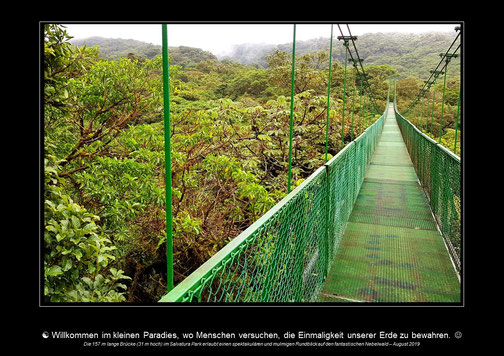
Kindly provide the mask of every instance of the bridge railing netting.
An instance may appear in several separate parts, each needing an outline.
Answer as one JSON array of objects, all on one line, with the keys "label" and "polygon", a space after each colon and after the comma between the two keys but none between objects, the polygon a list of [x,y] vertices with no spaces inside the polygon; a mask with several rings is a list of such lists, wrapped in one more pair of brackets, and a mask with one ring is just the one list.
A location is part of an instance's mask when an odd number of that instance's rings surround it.
[{"label": "bridge railing netting", "polygon": [[384,124],[385,113],[380,118],[324,165],[317,170],[270,210],[163,297],[159,302],[311,302],[317,299],[337,248],[343,234],[366,171]]},{"label": "bridge railing netting", "polygon": [[460,271],[461,263],[460,259],[461,253],[461,162],[459,157],[423,133],[399,113],[396,108],[396,118],[418,178],[430,203],[431,209],[447,245],[451,256],[456,268]]}]

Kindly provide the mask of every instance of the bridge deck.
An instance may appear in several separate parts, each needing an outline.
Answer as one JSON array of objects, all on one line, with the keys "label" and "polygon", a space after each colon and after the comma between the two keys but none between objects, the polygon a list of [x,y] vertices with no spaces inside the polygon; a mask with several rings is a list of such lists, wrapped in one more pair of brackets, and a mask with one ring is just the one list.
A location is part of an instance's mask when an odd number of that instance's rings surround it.
[{"label": "bridge deck", "polygon": [[427,199],[422,191],[395,118],[393,107],[390,105],[381,135],[355,204],[344,234],[319,298],[318,302],[347,302],[352,301],[371,302],[460,302],[460,284],[446,248],[430,211]]}]

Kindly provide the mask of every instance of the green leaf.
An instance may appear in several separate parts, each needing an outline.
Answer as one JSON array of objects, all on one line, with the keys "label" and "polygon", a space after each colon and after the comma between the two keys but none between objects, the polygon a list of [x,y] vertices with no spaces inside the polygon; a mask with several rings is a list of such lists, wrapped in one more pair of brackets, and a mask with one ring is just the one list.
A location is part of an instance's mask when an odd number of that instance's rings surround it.
[{"label": "green leaf", "polygon": [[79,262],[80,260],[81,259],[83,255],[81,250],[77,250],[73,252],[73,254],[77,259]]},{"label": "green leaf", "polygon": [[59,232],[58,231],[58,230],[55,226],[51,225],[47,225],[45,228],[47,229],[45,230],[51,231],[55,233]]},{"label": "green leaf", "polygon": [[127,286],[121,283],[117,283],[113,286],[116,288],[123,288],[125,291],[127,288]]},{"label": "green leaf", "polygon": [[84,282],[90,287],[94,286],[93,285],[93,283],[91,279],[87,277],[83,277],[82,280]]},{"label": "green leaf", "polygon": [[104,256],[106,255],[98,255],[97,262],[100,264],[104,267],[106,267],[108,263],[108,259]]},{"label": "green leaf", "polygon": [[80,228],[80,221],[76,216],[72,215],[71,218],[73,224],[75,228]]},{"label": "green leaf", "polygon": [[89,263],[91,264],[88,264],[88,271],[91,275],[92,274],[96,271],[96,267],[93,263]]},{"label": "green leaf", "polygon": [[51,266],[51,267],[47,269],[46,268],[45,275],[50,276],[57,276],[63,274],[63,271],[62,271],[60,266],[55,266]]},{"label": "green leaf", "polygon": [[73,265],[72,266],[72,261],[68,258],[64,260],[63,269],[64,273],[65,272],[71,269]]},{"label": "green leaf", "polygon": [[95,223],[93,222],[92,222],[85,225],[84,225],[83,229],[82,229],[85,234],[87,234],[95,230],[96,230],[97,227]]},{"label": "green leaf", "polygon": [[100,274],[98,274],[95,278],[94,284],[94,288],[98,288],[102,286],[104,284],[105,278]]}]

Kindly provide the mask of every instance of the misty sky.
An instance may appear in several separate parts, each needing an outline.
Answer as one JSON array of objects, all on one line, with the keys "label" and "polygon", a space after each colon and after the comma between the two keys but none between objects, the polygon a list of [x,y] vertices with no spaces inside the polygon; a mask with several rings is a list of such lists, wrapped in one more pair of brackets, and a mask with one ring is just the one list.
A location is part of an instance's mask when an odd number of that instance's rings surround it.
[{"label": "misty sky", "polygon": [[[168,24],[168,40],[169,46],[187,46],[200,48],[216,55],[222,55],[230,52],[233,45],[244,43],[282,44],[292,42],[293,34],[293,24]],[[161,46],[161,24],[96,24],[69,24],[65,25],[70,35],[77,39],[96,36],[139,40]],[[349,24],[352,35],[358,36],[365,33],[388,32],[411,33],[438,32],[448,32],[456,36],[454,29],[458,24],[453,23],[445,24],[438,23],[420,24],[354,24]],[[304,40],[330,36],[330,24],[297,24],[296,29],[296,40]],[[333,37],[341,35],[337,26],[334,24]],[[349,35],[346,25],[340,25],[344,35]]]}]

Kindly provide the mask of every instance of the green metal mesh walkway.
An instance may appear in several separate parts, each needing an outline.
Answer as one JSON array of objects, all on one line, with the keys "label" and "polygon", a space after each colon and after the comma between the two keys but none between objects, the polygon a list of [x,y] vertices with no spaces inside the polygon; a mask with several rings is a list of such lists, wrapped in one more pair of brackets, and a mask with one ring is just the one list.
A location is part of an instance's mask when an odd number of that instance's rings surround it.
[{"label": "green metal mesh walkway", "polygon": [[344,234],[319,298],[318,302],[350,302],[460,302],[460,283],[442,238],[438,231],[426,197],[419,183],[408,152],[397,123],[392,105],[390,104],[383,129],[351,214]]}]

